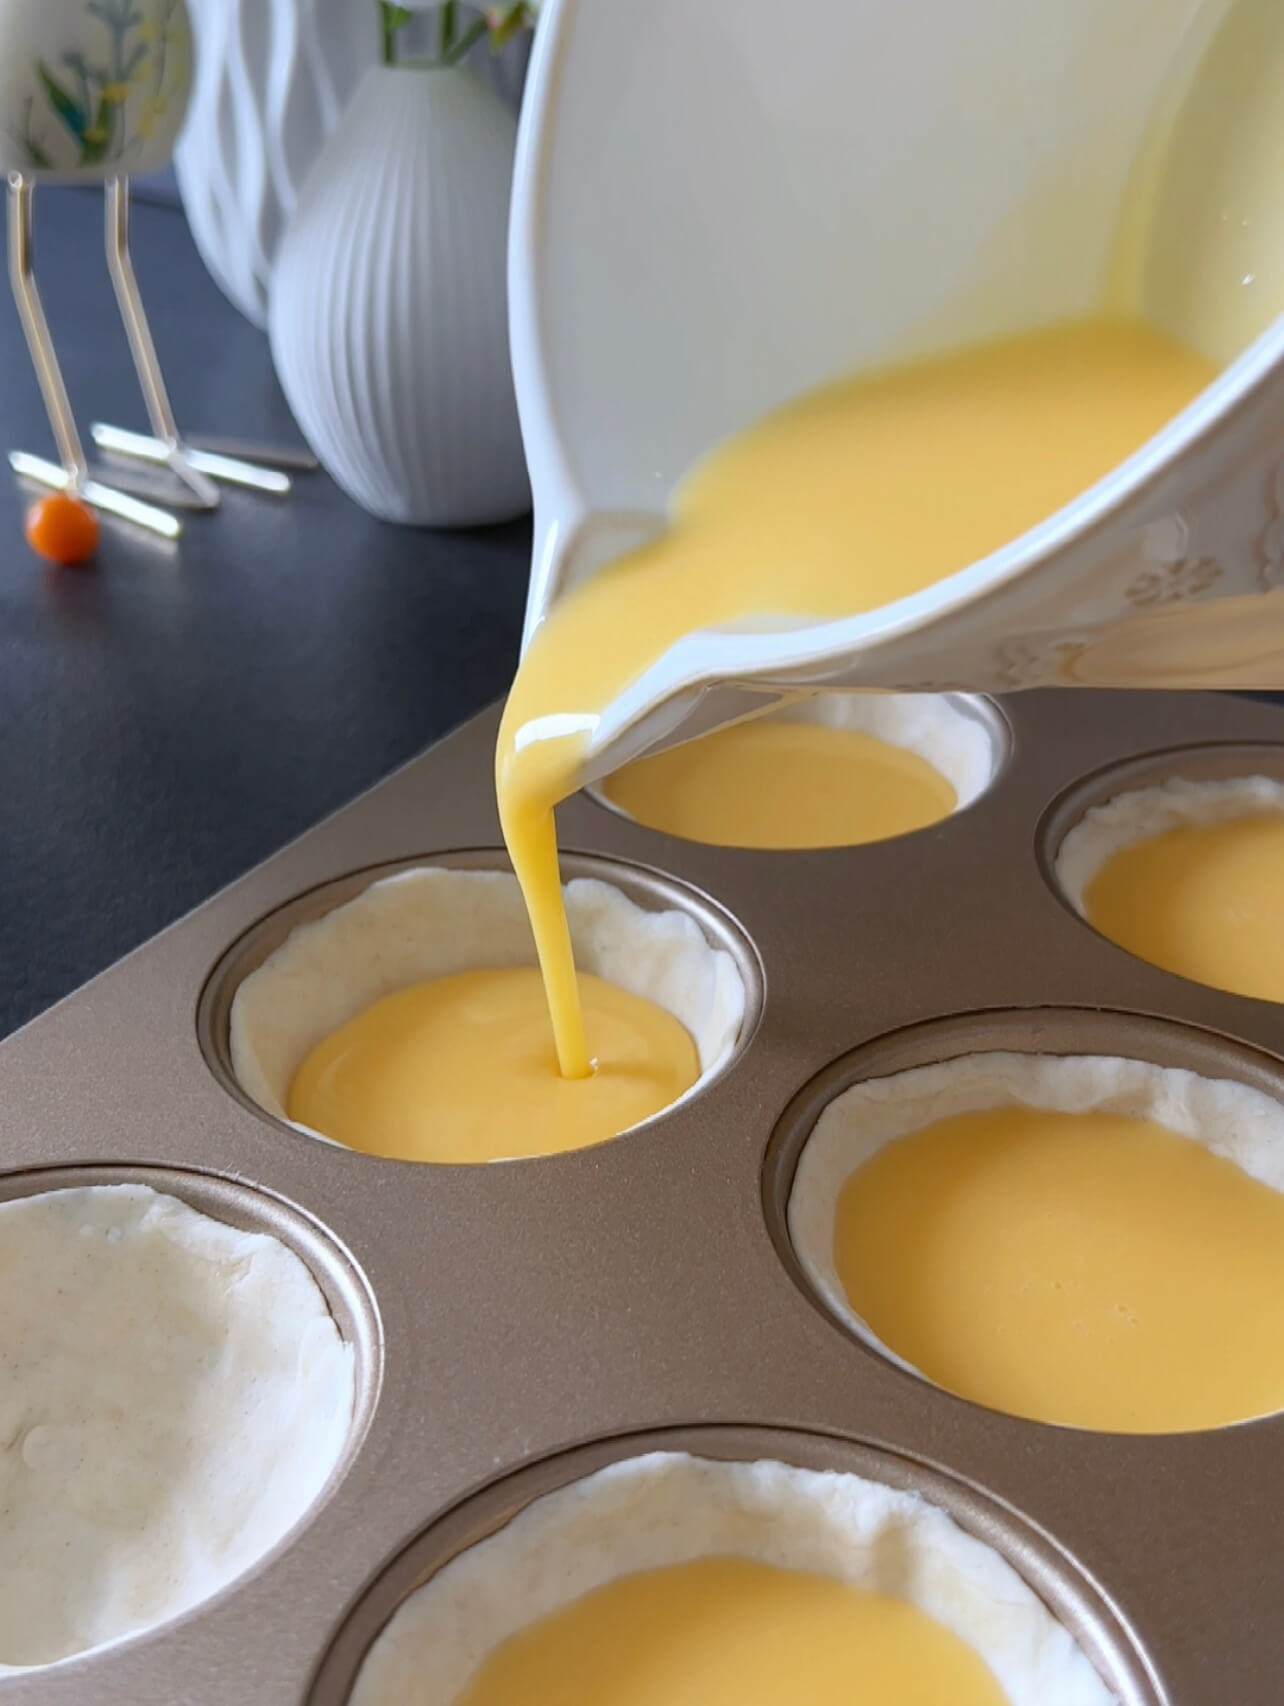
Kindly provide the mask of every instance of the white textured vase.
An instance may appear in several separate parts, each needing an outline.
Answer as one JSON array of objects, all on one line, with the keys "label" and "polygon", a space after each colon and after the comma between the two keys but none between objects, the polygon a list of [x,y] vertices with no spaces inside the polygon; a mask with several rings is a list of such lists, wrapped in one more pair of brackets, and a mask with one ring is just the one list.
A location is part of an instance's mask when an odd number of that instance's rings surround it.
[{"label": "white textured vase", "polygon": [[470,525],[506,519],[527,511],[529,492],[510,367],[507,327],[506,229],[516,127],[509,107],[465,69],[377,68],[370,70],[308,177],[278,256],[270,308],[272,351],[283,389],[304,435],[335,481],[364,508],[383,519],[425,525]]},{"label": "white textured vase", "polygon": [[188,0],[196,39],[196,79],[188,119],[176,152],[175,169],[188,221],[205,264],[225,294],[254,323],[265,326],[272,269],[278,247],[302,183],[366,69],[375,63],[379,49],[374,0]]}]

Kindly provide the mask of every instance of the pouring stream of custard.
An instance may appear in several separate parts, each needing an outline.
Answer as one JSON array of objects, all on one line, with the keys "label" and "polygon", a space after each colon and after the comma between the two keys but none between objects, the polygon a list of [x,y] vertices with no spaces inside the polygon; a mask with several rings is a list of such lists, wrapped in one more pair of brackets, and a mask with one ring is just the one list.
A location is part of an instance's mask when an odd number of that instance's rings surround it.
[{"label": "pouring stream of custard", "polygon": [[559,882],[554,807],[578,788],[593,729],[605,709],[683,636],[698,630],[771,620],[824,621],[864,613],[920,591],[1000,549],[1061,509],[1141,447],[1205,387],[1216,371],[1210,362],[1136,320],[1102,319],[1052,329],[848,382],[809,396],[720,447],[687,478],[677,493],[668,532],[569,593],[542,621],[519,668],[501,725],[496,758],[498,802],[505,840],[530,913],[563,1077],[586,1077],[591,1070]]},{"label": "pouring stream of custard", "polygon": [[567,1082],[557,1071],[545,993],[534,966],[471,971],[397,990],[363,1011],[313,1048],[295,1074],[287,1104],[290,1119],[353,1149],[391,1159],[444,1164],[478,1163],[563,1152],[605,1141],[678,1100],[698,1079],[701,1065],[695,1043],[679,1021],[663,1008],[600,978],[584,975],[577,986],[597,1068],[590,1086]]}]

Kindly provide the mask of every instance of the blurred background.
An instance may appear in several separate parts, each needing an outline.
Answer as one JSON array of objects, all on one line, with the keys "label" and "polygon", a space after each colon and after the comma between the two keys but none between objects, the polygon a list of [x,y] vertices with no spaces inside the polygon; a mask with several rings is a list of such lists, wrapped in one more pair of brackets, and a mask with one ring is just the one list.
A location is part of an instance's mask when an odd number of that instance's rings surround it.
[{"label": "blurred background", "polygon": [[[190,517],[177,547],[112,524],[88,569],[60,569],[39,561],[23,541],[23,516],[33,494],[11,478],[0,479],[0,1034],[16,1027],[382,776],[506,689],[516,656],[530,547],[524,499],[504,498],[505,519],[464,527],[398,526],[376,518],[320,471],[300,476],[285,500],[224,488],[218,513]],[[137,182],[133,258],[178,418],[186,431],[300,445],[300,429],[283,394],[256,300],[239,294],[218,252],[268,236],[278,247],[290,219],[265,163],[291,125],[297,192],[366,75],[383,75],[381,12],[373,0],[220,0],[220,16],[245,26],[240,51],[269,97],[257,111],[224,40],[206,88],[201,80],[202,0],[192,0],[198,70],[177,167]],[[36,272],[82,434],[99,419],[145,431],[148,425],[103,255],[103,195],[97,187],[39,188],[35,208]],[[0,299],[0,421],[4,445],[50,454],[50,434],[16,311]],[[508,149],[530,42],[523,26],[498,54],[484,38],[469,49],[467,74],[506,117],[482,116]],[[441,46],[440,9],[401,18],[396,75],[420,86],[465,72],[419,69]],[[224,225],[198,247],[183,206],[219,182]],[[451,290],[427,277],[417,287],[426,313],[449,319]],[[325,118],[305,86],[327,56],[331,67]],[[436,215],[430,196],[397,217],[424,225]],[[433,161],[422,159],[408,181],[431,191]],[[456,43],[480,14],[458,9]],[[490,333],[486,359],[508,360]],[[296,32],[306,24],[320,32],[310,46]],[[468,138],[455,151],[469,170]],[[455,294],[478,291],[465,277]]]}]

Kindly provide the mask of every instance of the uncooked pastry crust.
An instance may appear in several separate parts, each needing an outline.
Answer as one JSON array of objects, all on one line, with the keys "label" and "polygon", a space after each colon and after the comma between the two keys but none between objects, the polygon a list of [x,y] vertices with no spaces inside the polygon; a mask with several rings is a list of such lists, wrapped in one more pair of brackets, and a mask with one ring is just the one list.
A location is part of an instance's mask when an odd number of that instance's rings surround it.
[{"label": "uncooked pastry crust", "polygon": [[[265,1111],[285,1121],[290,1084],[312,1049],[374,1003],[401,988],[470,970],[535,965],[536,957],[527,914],[516,879],[507,873],[424,866],[378,881],[352,901],[299,928],[238,988],[231,1009],[230,1040],[233,1068],[242,1087]],[[683,1024],[696,1042],[703,1080],[726,1061],[738,1037],[745,1010],[745,987],[731,954],[710,945],[692,918],[678,911],[647,912],[606,882],[576,878],[564,890],[577,967],[663,1006]]]},{"label": "uncooked pastry crust", "polygon": [[[989,786],[995,770],[994,739],[984,723],[940,694],[864,692],[833,692],[800,702],[796,715],[827,726],[861,732],[916,754],[930,764],[955,790],[958,810],[971,805]],[[788,720],[790,714],[787,710],[779,720]]]},{"label": "uncooked pastry crust", "polygon": [[1096,1113],[1150,1120],[1230,1161],[1272,1188],[1284,1192],[1284,1109],[1271,1097],[1242,1084],[1126,1058],[990,1052],[970,1055],[854,1085],[825,1107],[800,1157],[788,1203],[788,1226],[793,1247],[808,1277],[832,1312],[899,1366],[908,1367],[852,1309],[834,1264],[833,1243],[838,1199],[848,1179],[887,1144],[952,1116],[994,1108],[1022,1107],[1069,1113]]},{"label": "uncooked pastry crust", "polygon": [[1091,809],[1064,837],[1055,860],[1056,877],[1067,900],[1081,917],[1086,917],[1086,891],[1106,863],[1122,850],[1185,825],[1215,824],[1268,813],[1284,813],[1284,782],[1263,776],[1206,781],[1173,778],[1159,785],[1122,793]]},{"label": "uncooked pastry crust", "polygon": [[161,1623],[216,1593],[276,1545],[311,1506],[337,1467],[349,1437],[354,1401],[354,1360],[304,1263],[273,1236],[231,1228],[145,1186],[121,1185],[62,1190],[0,1204],[0,1471],[4,1488],[0,1525],[0,1671],[49,1664]]},{"label": "uncooked pastry crust", "polygon": [[674,1453],[656,1453],[620,1462],[535,1502],[502,1530],[454,1559],[403,1604],[371,1648],[354,1689],[350,1706],[453,1706],[489,1654],[507,1637],[618,1577],[710,1556],[734,1556],[827,1576],[908,1600],[968,1643],[985,1659],[1014,1706],[1107,1706],[1114,1698],[1069,1634],[998,1552],[962,1532],[946,1514],[914,1495],[846,1473],[808,1471],[774,1462],[720,1462]]}]

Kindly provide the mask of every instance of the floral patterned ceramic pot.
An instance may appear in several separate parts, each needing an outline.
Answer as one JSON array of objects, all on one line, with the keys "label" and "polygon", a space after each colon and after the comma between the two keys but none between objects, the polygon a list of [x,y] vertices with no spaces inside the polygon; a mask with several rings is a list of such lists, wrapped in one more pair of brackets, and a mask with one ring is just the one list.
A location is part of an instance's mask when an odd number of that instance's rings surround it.
[{"label": "floral patterned ceramic pot", "polygon": [[83,181],[146,173],[167,165],[185,114],[191,78],[191,32],[184,0],[0,0],[0,169],[53,181]]}]

